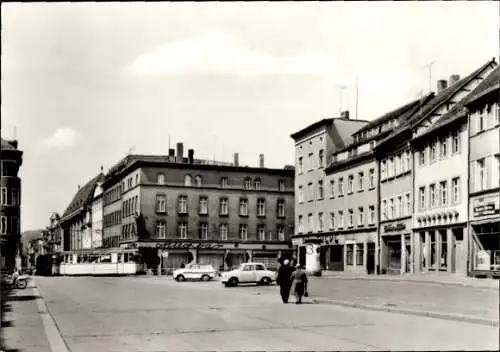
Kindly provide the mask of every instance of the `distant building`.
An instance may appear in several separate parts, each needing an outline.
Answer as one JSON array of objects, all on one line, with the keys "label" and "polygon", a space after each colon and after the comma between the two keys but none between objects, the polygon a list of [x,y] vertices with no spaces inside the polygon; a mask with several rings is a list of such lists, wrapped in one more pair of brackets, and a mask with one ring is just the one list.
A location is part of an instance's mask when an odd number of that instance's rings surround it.
[{"label": "distant building", "polygon": [[21,202],[21,180],[18,175],[20,166],[22,165],[22,160],[23,152],[18,149],[18,140],[9,141],[2,138],[0,152],[1,175],[0,182],[0,228],[1,254],[1,267],[11,269],[16,266],[20,267],[20,256],[21,234],[20,224],[21,222],[20,212]]},{"label": "distant building", "polygon": [[278,257],[292,254],[290,237],[293,233],[294,185],[293,180],[294,168],[272,169],[264,168],[264,156],[260,155],[260,167],[240,166],[236,153],[234,163],[223,163],[194,159],[194,150],[188,150],[188,157],[183,157],[183,143],[177,143],[177,153],[171,148],[168,156],[129,155],[109,171],[103,184],[103,247],[108,248],[139,248],[148,268],[165,272],[191,262],[213,265],[217,268],[228,268],[249,260],[265,261],[275,266]]},{"label": "distant building", "polygon": [[[91,228],[92,234],[92,248],[101,248],[103,245],[103,205],[102,194],[103,196],[102,181],[104,180],[99,180],[96,185],[94,191],[91,207],[91,214],[92,224]],[[101,166],[101,172],[103,170]]]}]

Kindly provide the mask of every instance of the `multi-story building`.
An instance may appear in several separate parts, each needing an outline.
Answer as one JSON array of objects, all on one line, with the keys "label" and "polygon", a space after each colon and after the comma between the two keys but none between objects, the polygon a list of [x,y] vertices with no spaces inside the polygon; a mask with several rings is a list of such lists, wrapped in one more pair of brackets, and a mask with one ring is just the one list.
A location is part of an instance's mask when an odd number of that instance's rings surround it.
[{"label": "multi-story building", "polygon": [[[469,232],[471,236],[470,244],[469,269],[471,275],[499,275],[500,269],[500,137],[500,106],[499,102],[500,86],[500,66],[497,66],[491,74],[482,81],[466,100],[464,104],[468,110],[469,120],[469,160],[470,164],[469,171],[469,219],[470,223]],[[468,198],[465,193],[462,198]]]},{"label": "multi-story building", "polygon": [[165,272],[191,262],[210,264],[217,268],[228,268],[249,260],[267,261],[274,266],[278,257],[293,254],[290,238],[293,232],[294,190],[294,167],[279,169],[264,168],[264,160],[261,154],[260,167],[241,167],[236,153],[234,163],[223,163],[194,159],[194,151],[190,148],[187,159],[183,157],[183,144],[177,143],[177,153],[171,148],[168,156],[152,156],[130,155],[109,171],[103,184],[103,200],[104,228],[103,243],[105,247],[139,248],[148,268]]},{"label": "multi-story building", "polygon": [[82,187],[78,186],[78,190],[70,203],[64,212],[61,218],[60,223],[63,230],[63,246],[65,251],[72,251],[92,248],[92,221],[91,210],[94,193],[98,183],[103,181],[104,177],[102,172],[89,181]]},{"label": "multi-story building", "polygon": [[497,63],[493,59],[462,80],[454,75],[451,80],[451,86],[447,88],[447,80],[437,81],[442,91],[437,97],[440,101],[432,106],[430,110],[411,124],[413,137],[411,142],[414,164],[414,187],[413,240],[415,271],[438,271],[467,273],[468,233],[467,229],[468,215],[468,191],[468,169],[469,161],[468,134],[467,116],[463,108],[463,101],[493,70]]},{"label": "multi-story building", "polygon": [[330,211],[327,202],[330,194],[325,175],[325,169],[328,165],[333,154],[352,142],[352,134],[368,123],[367,121],[349,119],[349,114],[346,110],[340,118],[334,118],[324,119],[312,124],[301,130],[292,134],[295,144],[295,232],[293,240],[294,245],[298,247],[298,259],[302,264],[306,264],[306,243],[314,243],[320,246],[320,264],[323,269],[336,270],[342,267],[341,261],[338,257],[338,246],[328,242],[330,233],[328,224]]},{"label": "multi-story building", "polygon": [[[96,184],[93,195],[92,199],[91,208],[91,217],[92,221],[91,232],[92,230],[91,247],[94,248],[101,248],[103,244],[103,196],[102,181],[104,180],[99,180]],[[101,166],[101,174],[103,170]]]},{"label": "multi-story building", "polygon": [[[329,214],[329,230],[335,235],[336,241],[340,246],[344,271],[351,272],[374,274],[380,266],[379,261],[379,243],[378,232],[380,195],[379,190],[379,180],[383,177],[387,178],[386,169],[379,170],[377,159],[374,150],[378,142],[407,121],[421,107],[421,100],[418,99],[395,109],[374,120],[354,133],[352,143],[334,154],[332,161],[325,171],[330,190],[328,202]],[[399,164],[403,170],[408,170],[408,162],[407,155],[401,155],[401,162],[406,161],[405,165]],[[398,169],[398,174],[404,171]],[[396,176],[391,172],[390,177]]]},{"label": "multi-story building", "polygon": [[20,218],[21,196],[21,180],[18,175],[20,166],[22,165],[22,160],[23,152],[18,149],[18,140],[7,141],[1,138],[0,161],[1,167],[0,190],[0,228],[1,254],[1,268],[12,269],[16,266],[20,268],[20,251],[21,241]]}]

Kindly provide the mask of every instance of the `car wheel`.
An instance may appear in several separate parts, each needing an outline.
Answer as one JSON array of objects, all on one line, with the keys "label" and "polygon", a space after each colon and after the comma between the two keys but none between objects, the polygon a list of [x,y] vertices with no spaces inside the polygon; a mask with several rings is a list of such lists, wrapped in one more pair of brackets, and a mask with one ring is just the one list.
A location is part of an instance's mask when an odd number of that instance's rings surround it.
[{"label": "car wheel", "polygon": [[206,275],[202,275],[201,280],[204,281],[208,281],[210,280],[210,276],[205,274]]},{"label": "car wheel", "polygon": [[27,286],[27,280],[23,279],[19,279],[21,280],[18,280],[16,284],[18,289],[25,289]]},{"label": "car wheel", "polygon": [[176,276],[175,280],[178,281],[185,281],[185,277],[181,274],[180,274]]},{"label": "car wheel", "polygon": [[263,277],[260,282],[263,285],[270,285],[272,281],[271,280],[271,279],[267,277]]},{"label": "car wheel", "polygon": [[234,277],[232,278],[228,281],[229,286],[237,286],[238,284],[238,279]]}]

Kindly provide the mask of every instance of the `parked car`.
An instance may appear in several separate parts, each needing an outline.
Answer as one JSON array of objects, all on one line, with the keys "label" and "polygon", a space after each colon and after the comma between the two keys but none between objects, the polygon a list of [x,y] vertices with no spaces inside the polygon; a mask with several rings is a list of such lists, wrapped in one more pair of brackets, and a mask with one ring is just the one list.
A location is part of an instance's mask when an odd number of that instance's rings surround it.
[{"label": "parked car", "polygon": [[267,269],[263,263],[243,263],[237,269],[226,272],[221,274],[221,282],[227,287],[232,286],[236,286],[240,283],[254,283],[264,285],[269,285],[276,280],[276,272]]},{"label": "parked car", "polygon": [[189,264],[182,268],[173,271],[173,278],[177,281],[193,280],[197,280],[208,281],[213,279],[218,276],[218,273],[212,265],[193,264]]}]

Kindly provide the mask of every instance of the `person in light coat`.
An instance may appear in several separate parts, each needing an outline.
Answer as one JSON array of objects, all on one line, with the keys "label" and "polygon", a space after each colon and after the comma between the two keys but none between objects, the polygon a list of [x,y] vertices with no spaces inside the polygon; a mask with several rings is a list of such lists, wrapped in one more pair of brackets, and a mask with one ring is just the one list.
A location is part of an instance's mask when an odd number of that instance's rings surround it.
[{"label": "person in light coat", "polygon": [[299,264],[296,265],[296,270],[292,273],[290,278],[292,283],[294,295],[295,295],[296,304],[302,304],[302,296],[308,296],[308,279],[305,271],[303,267]]}]

